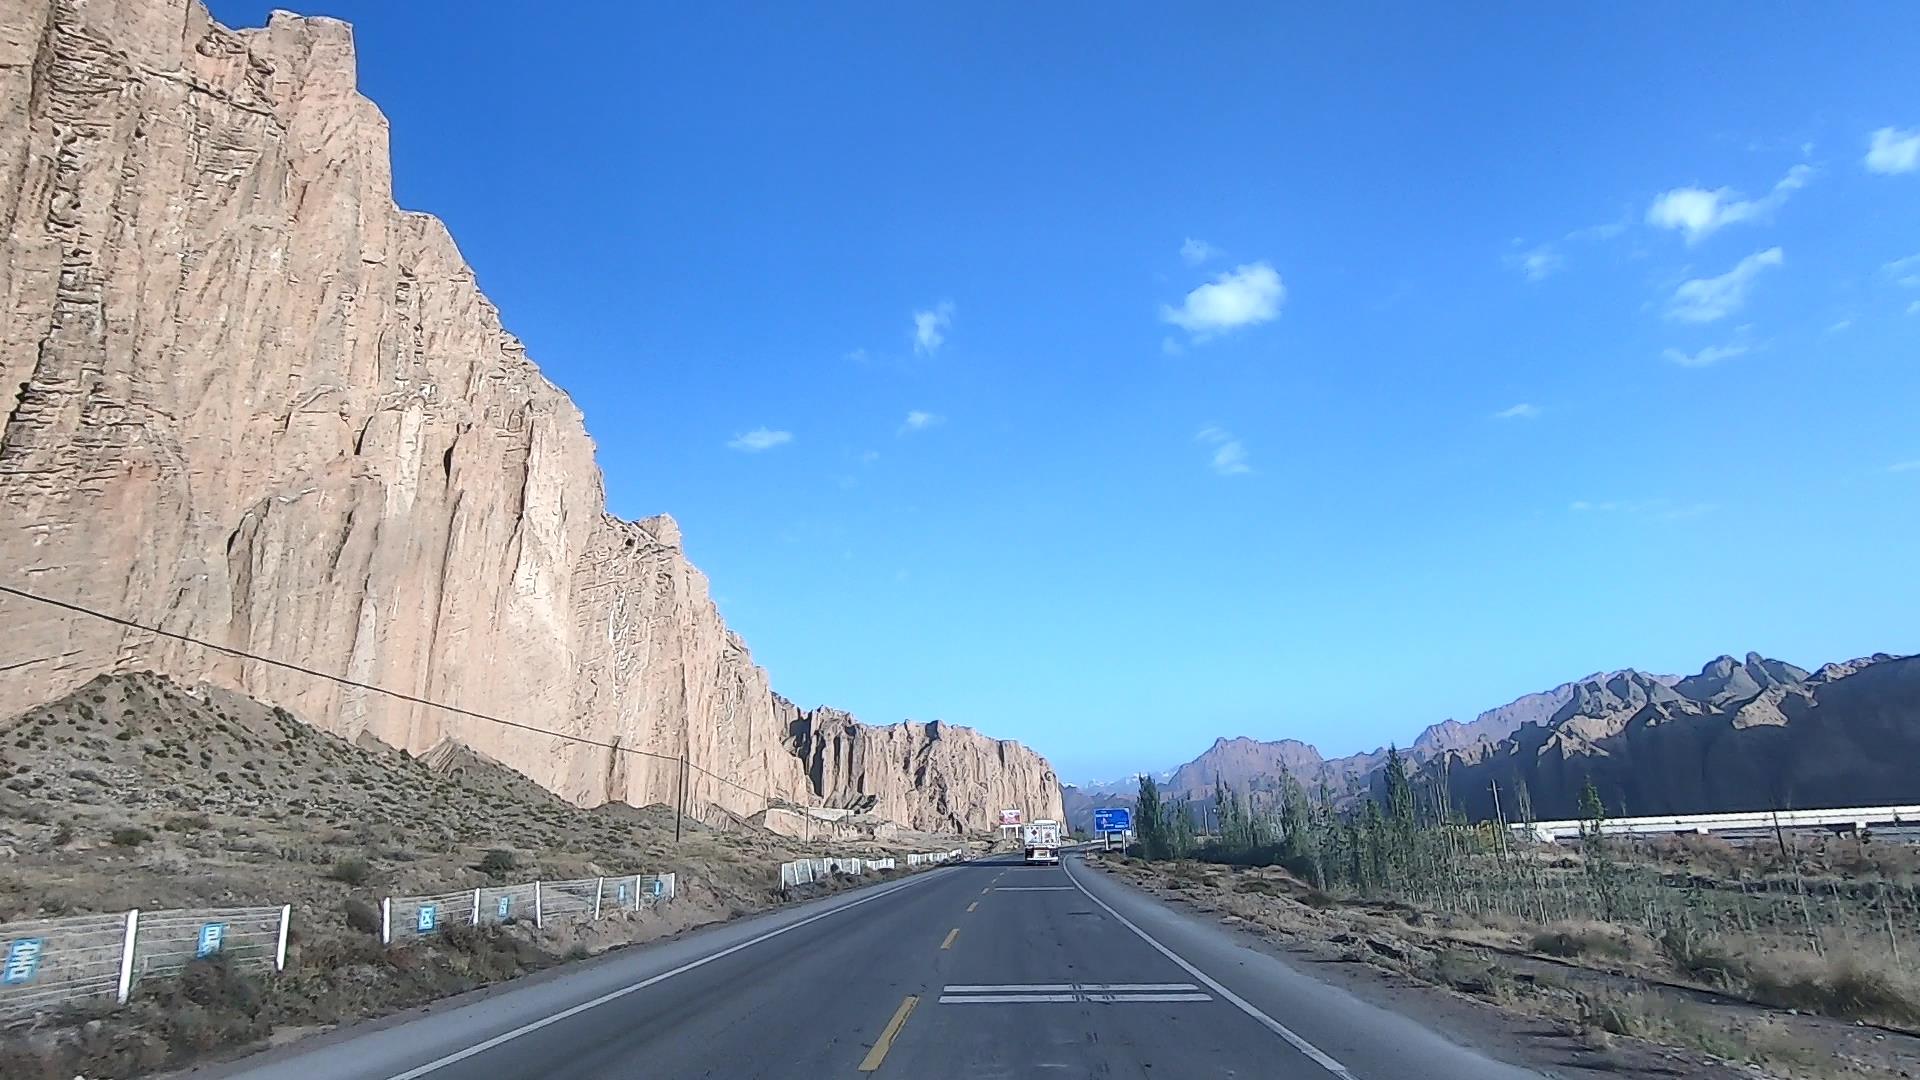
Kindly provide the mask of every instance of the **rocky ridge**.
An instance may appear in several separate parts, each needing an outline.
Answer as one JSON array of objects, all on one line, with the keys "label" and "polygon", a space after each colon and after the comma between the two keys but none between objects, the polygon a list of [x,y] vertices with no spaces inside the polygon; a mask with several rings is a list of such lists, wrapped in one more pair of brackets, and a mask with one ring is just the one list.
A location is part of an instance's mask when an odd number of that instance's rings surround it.
[{"label": "rocky ridge", "polygon": [[1522,797],[1538,819],[1578,817],[1580,794],[1591,779],[1613,816],[1675,814],[1910,803],[1920,796],[1910,763],[1920,758],[1920,657],[1873,656],[1825,666],[1815,673],[1750,652],[1743,660],[1722,655],[1697,674],[1666,685],[1632,671],[1587,683],[1544,724],[1526,724],[1510,737],[1429,760],[1415,783],[1446,786],[1455,805],[1476,817],[1492,816],[1494,786],[1508,793],[1504,812],[1515,817]]},{"label": "rocky ridge", "polygon": [[[1051,770],[1030,750],[918,727],[870,730],[846,720],[818,747],[793,732],[745,645],[723,622],[670,517],[628,522],[609,515],[583,416],[506,330],[439,220],[394,206],[385,117],[356,90],[352,32],[344,22],[275,12],[264,29],[232,30],[215,23],[199,0],[29,0],[0,9],[0,397],[0,549],[11,583],[237,652],[222,652],[0,596],[0,619],[23,663],[0,671],[0,713],[51,701],[104,671],[147,669],[236,689],[351,739],[367,735],[419,754],[451,737],[580,805],[672,801],[685,755],[691,805],[751,815],[772,800],[874,797],[910,821],[984,828],[978,808],[1000,799],[1059,805]],[[244,658],[267,656],[583,740],[534,735]]]}]

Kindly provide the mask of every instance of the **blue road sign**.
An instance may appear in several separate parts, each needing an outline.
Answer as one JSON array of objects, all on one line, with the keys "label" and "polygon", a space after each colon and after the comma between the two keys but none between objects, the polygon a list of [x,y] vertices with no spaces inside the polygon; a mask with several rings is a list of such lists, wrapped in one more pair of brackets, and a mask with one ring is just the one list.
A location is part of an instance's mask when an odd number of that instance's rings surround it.
[{"label": "blue road sign", "polygon": [[511,907],[511,897],[503,895],[497,899],[497,918],[503,921],[509,918]]},{"label": "blue road sign", "polygon": [[431,932],[435,929],[437,921],[437,909],[435,904],[424,904],[419,907],[417,914],[417,932],[424,933]]},{"label": "blue road sign", "polygon": [[4,967],[0,969],[0,984],[13,985],[28,983],[35,977],[43,948],[43,940],[39,938],[15,939],[9,943],[5,957]]},{"label": "blue road sign", "polygon": [[664,880],[657,878],[651,883],[651,895],[657,898],[663,896],[665,887]]},{"label": "blue road sign", "polygon": [[201,926],[197,937],[196,958],[206,958],[219,953],[222,949],[227,928],[226,923],[206,923]]},{"label": "blue road sign", "polygon": [[1094,832],[1099,833],[1117,833],[1129,831],[1132,827],[1131,809],[1124,807],[1115,807],[1111,808],[1098,808],[1093,811]]}]

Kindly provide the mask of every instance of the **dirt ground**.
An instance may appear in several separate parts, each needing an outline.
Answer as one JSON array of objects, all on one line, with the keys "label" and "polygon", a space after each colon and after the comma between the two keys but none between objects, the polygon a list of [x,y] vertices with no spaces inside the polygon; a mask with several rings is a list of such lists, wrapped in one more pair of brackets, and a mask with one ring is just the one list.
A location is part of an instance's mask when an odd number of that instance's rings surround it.
[{"label": "dirt ground", "polygon": [[1685,1080],[1723,1080],[1735,1076],[1920,1078],[1920,1034],[1881,1024],[1838,1019],[1757,1005],[1662,972],[1645,956],[1554,957],[1533,951],[1529,928],[1464,923],[1400,905],[1349,904],[1312,889],[1279,868],[1251,869],[1186,862],[1171,864],[1093,855],[1089,863],[1156,896],[1211,917],[1317,977],[1422,1021],[1462,1043],[1553,1076],[1646,1075]]},{"label": "dirt ground", "polygon": [[[81,913],[291,903],[288,972],[264,979],[201,964],[183,980],[142,985],[128,1009],[78,1009],[0,1031],[0,1076],[14,1079],[135,1074],[408,1007],[614,947],[652,940],[794,899],[778,887],[778,862],[828,854],[872,857],[955,846],[956,840],[900,833],[887,844],[844,839],[818,844],[778,836],[726,816],[684,822],[682,842],[675,844],[673,812],[665,807],[575,807],[505,767],[451,744],[415,758],[378,744],[356,745],[308,726],[284,711],[214,688],[182,688],[157,675],[136,674],[98,678],[69,697],[0,723],[0,923]],[[379,899],[517,882],[669,872],[678,875],[674,902],[593,922],[456,931],[425,944],[389,950],[377,941]]]}]

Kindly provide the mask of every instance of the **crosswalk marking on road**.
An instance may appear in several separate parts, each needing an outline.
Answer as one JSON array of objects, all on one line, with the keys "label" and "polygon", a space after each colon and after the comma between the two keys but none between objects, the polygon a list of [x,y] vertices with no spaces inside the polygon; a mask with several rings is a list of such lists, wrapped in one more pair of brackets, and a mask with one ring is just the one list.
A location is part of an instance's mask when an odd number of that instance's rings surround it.
[{"label": "crosswalk marking on road", "polygon": [[938,1001],[945,1004],[1117,1003],[1167,1003],[1212,1001],[1212,997],[1190,983],[1108,984],[1048,983],[1044,984],[957,984],[944,987]]}]

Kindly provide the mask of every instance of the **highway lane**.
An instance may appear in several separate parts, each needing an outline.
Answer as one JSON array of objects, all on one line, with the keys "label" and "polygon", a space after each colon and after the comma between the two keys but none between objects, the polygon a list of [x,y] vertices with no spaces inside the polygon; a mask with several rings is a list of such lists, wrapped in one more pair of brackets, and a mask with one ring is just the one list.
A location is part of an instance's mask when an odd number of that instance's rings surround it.
[{"label": "highway lane", "polygon": [[562,976],[510,987],[476,1001],[387,1024],[365,1025],[200,1074],[272,1080],[496,1080],[557,1076],[584,1078],[882,1078],[1170,1077],[1389,1080],[1516,1080],[1536,1074],[1504,1066],[1239,944],[1214,925],[1167,907],[1069,859],[1066,867],[1027,867],[1005,859],[962,864],[692,934],[680,940],[614,954]]}]

